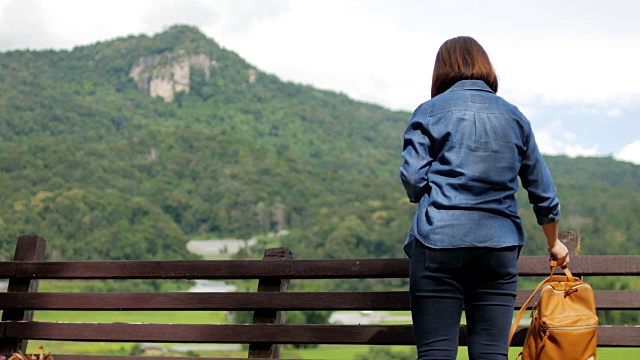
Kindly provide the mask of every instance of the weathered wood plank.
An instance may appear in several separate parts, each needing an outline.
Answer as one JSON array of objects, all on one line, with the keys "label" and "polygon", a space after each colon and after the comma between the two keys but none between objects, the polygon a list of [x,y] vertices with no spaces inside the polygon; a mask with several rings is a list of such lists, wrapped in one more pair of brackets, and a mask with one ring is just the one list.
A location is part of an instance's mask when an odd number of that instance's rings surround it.
[{"label": "weathered wood plank", "polygon": [[345,278],[399,278],[408,276],[408,259],[373,259],[355,260],[305,260],[283,261],[241,260],[196,261],[93,261],[61,262],[30,262],[18,263],[14,270],[11,266],[3,266],[0,261],[0,270],[10,270],[9,274],[0,274],[0,278],[14,276],[18,277],[48,279],[253,279],[262,278],[267,274],[275,278],[296,279]]},{"label": "weathered wood plank", "polygon": [[[408,291],[398,291],[394,292],[301,292],[279,293],[190,293],[186,292],[178,293],[0,293],[0,308],[5,309],[34,310],[159,310],[167,311],[194,310],[227,311],[260,310],[376,310],[398,311],[410,309],[409,296]],[[618,310],[640,310],[640,291],[622,290],[594,290],[596,302],[599,309]],[[520,290],[516,302],[516,308],[520,308],[531,293],[531,290]],[[531,307],[537,301],[533,300]]]},{"label": "weathered wood plank", "polygon": [[[11,337],[42,340],[126,342],[207,343],[244,343],[257,342],[289,344],[356,344],[379,345],[412,345],[414,341],[411,325],[271,325],[267,324],[233,325],[131,324],[46,323],[40,322],[6,322],[0,324],[0,328],[7,337]],[[637,347],[640,336],[640,326],[601,326],[598,330],[598,346]],[[527,327],[520,327],[511,345],[522,345]],[[465,326],[460,329],[460,345],[466,344],[467,338]]]},{"label": "weathered wood plank", "polygon": [[[276,262],[256,260],[192,261],[88,261],[66,262],[0,262],[0,276],[5,278],[13,276],[44,279],[223,279],[256,279],[268,274],[276,278],[300,279],[345,278],[407,278],[409,270],[409,259],[392,259],[309,260],[281,261]],[[632,255],[611,256],[605,255],[592,256],[573,256],[570,268],[575,275],[640,275],[640,256]],[[521,257],[518,265],[521,276],[548,276],[548,258],[544,256]]]},{"label": "weathered wood plank", "polygon": [[[632,255],[614,255],[584,255],[580,256],[572,256],[569,268],[573,274],[577,276],[590,275],[640,275],[640,256]],[[548,256],[529,256],[527,257],[521,257],[518,263],[519,273],[522,276],[536,276],[549,274],[548,260]],[[560,273],[560,268],[556,270]]]},{"label": "weathered wood plank", "polygon": [[16,270],[18,266],[18,263],[14,261],[1,261],[0,264],[0,278],[10,278],[14,276],[15,276]]},{"label": "weathered wood plank", "polygon": [[411,325],[283,325],[261,324],[233,325],[186,324],[134,324],[112,323],[107,324],[87,323],[10,322],[0,323],[0,328],[6,337],[45,340],[76,341],[133,342],[220,343],[279,343],[340,344],[410,344],[414,341]]},{"label": "weathered wood plank", "polygon": [[349,292],[337,293],[293,292],[291,293],[60,293],[14,294],[0,293],[0,308],[32,309],[41,310],[219,310],[224,311],[253,309],[264,310],[319,310],[323,309],[338,310],[409,310],[409,292]]}]

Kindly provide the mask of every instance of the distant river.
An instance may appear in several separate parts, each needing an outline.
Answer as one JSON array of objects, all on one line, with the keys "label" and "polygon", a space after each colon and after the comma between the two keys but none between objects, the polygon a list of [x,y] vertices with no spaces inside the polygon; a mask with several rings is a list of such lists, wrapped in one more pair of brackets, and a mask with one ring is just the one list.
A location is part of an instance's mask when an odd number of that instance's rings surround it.
[{"label": "distant river", "polygon": [[186,247],[189,252],[200,255],[207,260],[222,260],[229,259],[235,254],[247,246],[252,246],[257,243],[257,239],[242,240],[234,239],[222,239],[218,240],[191,240],[187,242]]},{"label": "distant river", "polygon": [[[200,255],[206,260],[228,260],[239,251],[247,246],[256,245],[257,239],[244,240],[230,239],[222,239],[220,240],[190,240],[186,245],[189,252]],[[191,292],[236,292],[236,286],[226,284],[224,281],[196,280],[195,286],[188,290]]]}]

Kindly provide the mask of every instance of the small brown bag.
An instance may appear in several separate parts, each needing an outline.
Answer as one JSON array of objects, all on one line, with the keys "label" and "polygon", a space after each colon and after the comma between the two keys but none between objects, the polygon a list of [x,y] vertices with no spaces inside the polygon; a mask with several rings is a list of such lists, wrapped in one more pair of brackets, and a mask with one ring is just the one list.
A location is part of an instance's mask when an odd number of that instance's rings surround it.
[{"label": "small brown bag", "polygon": [[540,283],[532,294],[519,311],[512,325],[509,339],[510,343],[526,309],[536,293],[540,290],[540,299],[531,312],[531,322],[525,340],[522,352],[517,355],[524,360],[596,360],[596,336],[598,324],[593,290],[589,284],[573,276],[567,267],[563,267],[565,276],[555,276],[556,261],[550,261],[551,275]]}]

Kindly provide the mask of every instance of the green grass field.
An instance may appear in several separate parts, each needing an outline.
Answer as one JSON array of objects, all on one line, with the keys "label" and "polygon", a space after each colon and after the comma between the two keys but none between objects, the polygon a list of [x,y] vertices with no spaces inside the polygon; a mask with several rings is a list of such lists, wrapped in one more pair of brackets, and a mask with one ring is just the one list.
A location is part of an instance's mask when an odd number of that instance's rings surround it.
[{"label": "green grass field", "polygon": [[223,324],[228,322],[223,312],[207,311],[167,311],[163,312],[155,311],[95,311],[89,313],[85,311],[36,311],[34,321],[81,322],[90,322],[103,323],[122,322],[145,323],[187,324]]}]

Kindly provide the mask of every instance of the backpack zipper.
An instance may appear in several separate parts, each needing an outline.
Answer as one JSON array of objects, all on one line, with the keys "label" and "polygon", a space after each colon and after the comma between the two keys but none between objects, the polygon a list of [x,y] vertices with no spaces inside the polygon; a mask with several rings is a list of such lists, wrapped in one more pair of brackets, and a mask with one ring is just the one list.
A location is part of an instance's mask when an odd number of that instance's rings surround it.
[{"label": "backpack zipper", "polygon": [[566,290],[557,290],[553,288],[554,287],[550,285],[546,285],[551,288],[551,290],[555,293],[564,293],[565,295],[565,297],[573,293],[578,291],[578,288],[583,287],[591,287],[587,284],[583,283],[583,284],[576,285]]},{"label": "backpack zipper", "polygon": [[551,327],[542,325],[542,327],[545,331],[545,332],[553,330],[579,330],[596,328],[598,327],[597,323],[596,325],[592,325],[576,326],[573,327],[571,326]]}]

